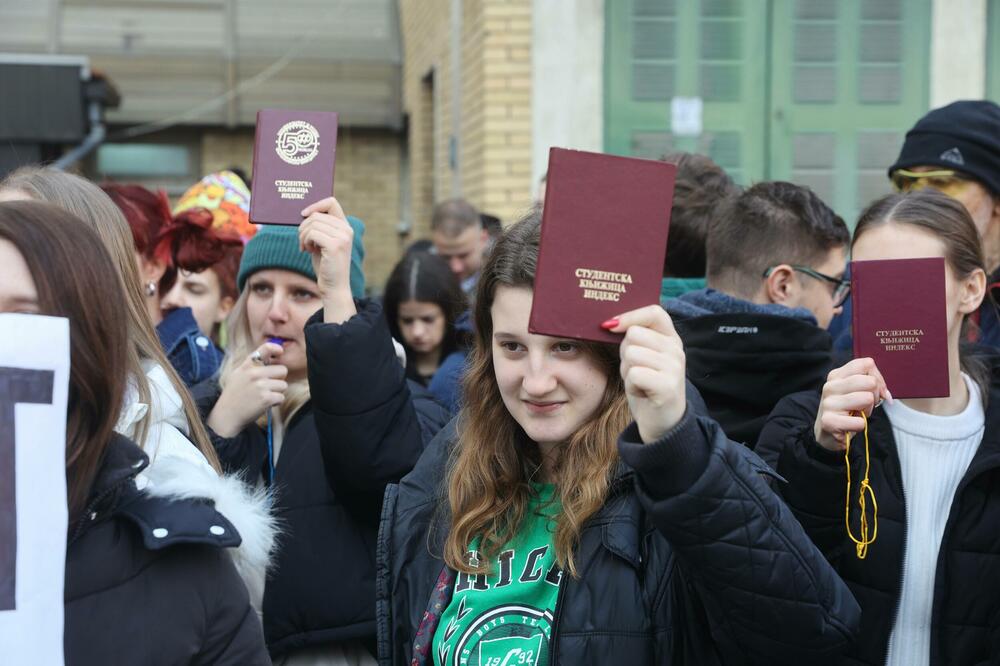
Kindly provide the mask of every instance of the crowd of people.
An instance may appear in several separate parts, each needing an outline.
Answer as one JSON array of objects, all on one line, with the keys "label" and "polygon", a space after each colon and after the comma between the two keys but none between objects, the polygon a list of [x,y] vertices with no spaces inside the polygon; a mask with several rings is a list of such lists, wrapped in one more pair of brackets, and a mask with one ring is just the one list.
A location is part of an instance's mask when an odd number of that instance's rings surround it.
[{"label": "crowd of people", "polygon": [[[594,325],[622,335],[618,346],[529,333],[543,203],[504,229],[461,198],[440,202],[430,219],[431,238],[410,245],[384,285],[365,284],[364,225],[332,197],[308,204],[298,227],[256,226],[247,218],[252,191],[234,170],[210,174],[176,201],[133,183],[98,183],[44,166],[25,166],[0,179],[0,311],[67,317],[72,334],[66,447],[69,524],[65,587],[65,655],[67,664],[279,664],[283,666],[813,663],[891,665],[1000,663],[1000,362],[1000,315],[991,292],[1000,286],[1000,106],[971,100],[933,110],[914,124],[887,175],[896,192],[870,202],[852,228],[807,186],[771,180],[741,187],[705,155],[665,155],[678,169],[660,301]],[[873,359],[851,357],[849,260],[917,258],[945,260],[949,397],[895,400]],[[845,453],[850,435],[864,432],[871,442],[871,486],[878,498],[879,533],[862,559],[845,518]]]}]

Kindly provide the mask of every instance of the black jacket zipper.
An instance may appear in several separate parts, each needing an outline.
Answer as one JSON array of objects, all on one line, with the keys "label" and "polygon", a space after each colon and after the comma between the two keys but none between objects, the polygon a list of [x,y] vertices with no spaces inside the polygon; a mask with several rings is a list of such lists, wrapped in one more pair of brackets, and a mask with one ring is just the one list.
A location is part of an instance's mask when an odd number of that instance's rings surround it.
[{"label": "black jacket zipper", "polygon": [[82,534],[86,525],[96,518],[95,511],[107,497],[119,491],[124,486],[131,483],[140,470],[136,470],[135,474],[125,477],[102,492],[93,499],[86,507],[77,522],[70,537],[67,545],[74,543]]},{"label": "black jacket zipper", "polygon": [[565,589],[568,584],[566,579],[569,574],[564,572],[560,579],[559,588],[557,593],[555,614],[553,620],[550,642],[551,648],[549,663],[555,666],[558,664],[558,648],[559,642],[558,629],[564,605],[564,595]]},{"label": "black jacket zipper", "polygon": [[[568,572],[563,572],[560,582],[556,600],[556,607],[552,626],[550,643],[551,647],[549,663],[553,666],[558,666],[558,656],[559,636],[558,631],[564,605],[565,589],[569,583],[567,582]],[[608,494],[602,509],[619,495],[632,479],[631,474],[619,474],[612,481],[609,487]]]}]

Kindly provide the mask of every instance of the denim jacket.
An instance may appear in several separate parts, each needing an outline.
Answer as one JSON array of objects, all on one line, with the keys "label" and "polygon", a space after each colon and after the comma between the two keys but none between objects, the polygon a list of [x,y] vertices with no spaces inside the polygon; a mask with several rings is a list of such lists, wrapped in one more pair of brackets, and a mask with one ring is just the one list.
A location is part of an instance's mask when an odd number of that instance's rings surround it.
[{"label": "denim jacket", "polygon": [[156,327],[161,344],[168,359],[186,385],[190,387],[214,376],[220,368],[224,354],[209,337],[201,332],[190,308],[179,308],[169,312]]}]

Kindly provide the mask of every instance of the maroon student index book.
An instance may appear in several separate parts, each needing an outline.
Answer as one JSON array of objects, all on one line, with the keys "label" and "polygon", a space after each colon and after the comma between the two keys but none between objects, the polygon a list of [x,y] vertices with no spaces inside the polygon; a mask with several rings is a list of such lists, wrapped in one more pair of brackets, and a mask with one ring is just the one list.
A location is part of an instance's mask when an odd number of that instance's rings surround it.
[{"label": "maroon student index book", "polygon": [[622,337],[599,328],[601,323],[624,312],[659,302],[676,167],[665,162],[554,148],[550,152],[538,263],[528,331],[545,335],[615,343]]},{"label": "maroon student index book", "polygon": [[314,202],[333,195],[334,170],[338,123],[338,113],[329,112],[271,109],[258,110],[254,148],[251,202],[249,216],[251,221],[258,224],[297,225],[303,221],[301,210]]},{"label": "maroon student index book", "polygon": [[918,398],[945,397],[950,394],[947,337],[944,258],[928,258],[866,261],[851,262],[853,334],[854,358],[872,357],[894,398]]}]

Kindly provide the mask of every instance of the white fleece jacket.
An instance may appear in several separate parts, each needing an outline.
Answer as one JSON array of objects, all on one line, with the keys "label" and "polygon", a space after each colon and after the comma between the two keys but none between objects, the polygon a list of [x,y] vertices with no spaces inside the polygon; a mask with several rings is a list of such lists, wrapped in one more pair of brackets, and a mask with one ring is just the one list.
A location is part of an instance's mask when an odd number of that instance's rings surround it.
[{"label": "white fleece jacket", "polygon": [[[139,443],[150,460],[150,465],[135,478],[138,488],[153,496],[179,499],[200,498],[212,500],[216,509],[234,525],[242,538],[242,544],[236,549],[229,549],[235,565],[246,585],[254,608],[260,613],[267,571],[275,548],[278,526],[272,512],[272,502],[268,491],[250,486],[234,475],[219,475],[188,437],[189,429],[182,402],[163,369],[153,362],[146,361],[143,365],[151,390],[151,406],[140,402],[136,387],[131,383],[115,431]],[[135,440],[139,422],[151,410],[150,424],[144,441]]]}]

